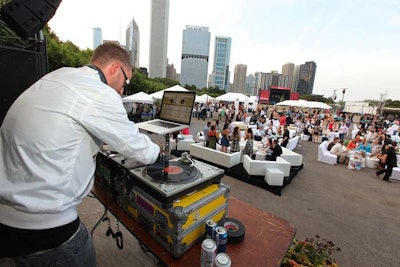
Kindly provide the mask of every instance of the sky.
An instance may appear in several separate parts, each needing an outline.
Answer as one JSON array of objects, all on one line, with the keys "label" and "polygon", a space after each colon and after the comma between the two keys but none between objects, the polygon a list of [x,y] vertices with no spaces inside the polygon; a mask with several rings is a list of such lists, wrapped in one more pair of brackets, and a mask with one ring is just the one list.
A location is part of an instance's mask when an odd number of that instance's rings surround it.
[{"label": "sky", "polygon": [[[211,34],[208,73],[212,73],[212,68],[215,36],[226,36],[232,38],[230,69],[232,83],[235,65],[241,64],[247,65],[247,74],[258,72],[282,71],[282,65],[289,62],[299,65],[309,61],[316,61],[317,67],[313,93],[331,97],[336,89],[337,100],[354,101],[389,99],[400,100],[400,0],[301,0],[170,0],[169,15],[168,60],[180,72],[180,59],[182,44],[182,34],[187,25],[203,26],[208,27]],[[62,41],[71,41],[82,49],[93,48],[92,29],[99,26],[102,30],[103,40],[118,40],[121,44],[125,44],[125,29],[133,18],[138,25],[140,33],[140,55],[139,62],[141,67],[148,67],[149,57],[150,5],[151,0],[117,0],[109,1],[87,0],[63,0],[48,25]],[[346,88],[345,95],[341,93]]]}]

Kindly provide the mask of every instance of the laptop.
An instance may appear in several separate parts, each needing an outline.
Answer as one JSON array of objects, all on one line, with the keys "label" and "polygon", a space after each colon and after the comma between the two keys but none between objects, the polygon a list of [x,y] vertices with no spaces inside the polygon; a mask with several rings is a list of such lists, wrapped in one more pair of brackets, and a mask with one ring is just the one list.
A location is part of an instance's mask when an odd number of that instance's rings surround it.
[{"label": "laptop", "polygon": [[136,124],[139,129],[158,134],[163,135],[175,132],[189,127],[191,122],[193,107],[196,95],[196,92],[182,91],[164,91],[164,92],[161,104],[160,115],[160,119],[158,119],[142,122]]}]

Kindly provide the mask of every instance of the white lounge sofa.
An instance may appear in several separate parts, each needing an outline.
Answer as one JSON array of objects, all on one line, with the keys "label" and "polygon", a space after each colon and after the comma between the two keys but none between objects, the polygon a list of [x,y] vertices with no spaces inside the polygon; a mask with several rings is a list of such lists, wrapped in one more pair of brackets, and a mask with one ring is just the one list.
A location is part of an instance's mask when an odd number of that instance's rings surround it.
[{"label": "white lounge sofa", "polygon": [[294,150],[296,148],[300,138],[299,136],[294,136],[294,137],[289,139],[288,144],[287,143],[286,148],[290,150]]},{"label": "white lounge sofa", "polygon": [[189,151],[190,149],[190,145],[195,143],[195,140],[193,139],[193,135],[178,135],[178,139],[176,142],[174,139],[170,139],[170,148],[171,150],[184,151]]},{"label": "white lounge sofa", "polygon": [[[243,163],[243,167],[251,179],[251,176],[264,176],[265,181],[268,185],[275,186],[283,186],[284,177],[289,177],[290,173],[290,169],[291,167],[290,163],[281,157],[277,157],[276,161],[259,160],[255,160],[251,159],[248,155],[244,155]],[[267,171],[267,169],[274,169],[271,171]]]},{"label": "white lounge sofa", "polygon": [[239,164],[240,162],[240,158],[241,154],[240,152],[230,153],[220,152],[222,151],[211,149],[213,148],[205,147],[200,143],[195,143],[190,146],[190,154],[192,157],[200,159],[210,163],[211,164],[221,166],[219,167],[231,168]]},{"label": "white lounge sofa", "polygon": [[329,152],[327,148],[329,141],[323,141],[318,147],[318,155],[317,160],[321,162],[327,163],[333,165],[337,164],[337,155],[335,155]]},{"label": "white lounge sofa", "polygon": [[292,151],[289,149],[284,147],[280,147],[282,148],[282,153],[280,157],[284,159],[290,163],[291,167],[302,168],[303,162],[303,157],[302,155]]}]

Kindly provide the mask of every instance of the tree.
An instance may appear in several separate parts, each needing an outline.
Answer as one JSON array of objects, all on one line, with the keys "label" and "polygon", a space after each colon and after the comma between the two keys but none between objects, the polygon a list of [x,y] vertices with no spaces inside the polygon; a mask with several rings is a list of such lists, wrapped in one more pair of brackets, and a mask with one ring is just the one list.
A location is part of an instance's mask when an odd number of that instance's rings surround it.
[{"label": "tree", "polygon": [[323,95],[309,94],[303,94],[305,95],[300,95],[299,98],[302,99],[310,101],[316,101],[326,103],[327,101],[327,100]]},{"label": "tree", "polygon": [[386,108],[387,107],[398,108],[400,107],[400,101],[398,100],[387,99],[385,103]]},{"label": "tree", "polygon": [[[165,89],[169,87],[171,87],[162,83],[154,81],[154,79],[150,79],[148,78],[137,69],[135,69],[134,74],[131,80],[131,84],[127,89],[126,94],[129,95],[139,92],[145,92],[149,94]],[[170,79],[165,79],[168,80]]]},{"label": "tree", "polygon": [[46,25],[43,29],[43,33],[46,38],[47,44],[48,57],[49,65],[49,71],[52,71],[61,67],[79,67],[89,63],[93,52],[91,49],[81,50],[74,44],[70,41],[62,42],[52,30]]},{"label": "tree", "polygon": [[167,86],[167,87],[171,87],[179,84],[179,82],[177,82],[177,81],[166,78],[152,78],[154,79],[149,79],[155,82],[163,84]]}]

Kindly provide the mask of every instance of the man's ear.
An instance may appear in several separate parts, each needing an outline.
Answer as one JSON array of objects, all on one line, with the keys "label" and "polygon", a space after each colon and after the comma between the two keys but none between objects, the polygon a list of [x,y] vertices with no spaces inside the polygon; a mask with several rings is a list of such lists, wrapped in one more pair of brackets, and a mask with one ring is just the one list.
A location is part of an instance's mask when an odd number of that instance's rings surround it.
[{"label": "man's ear", "polygon": [[106,66],[104,71],[106,75],[110,77],[114,77],[118,72],[121,66],[118,62],[113,62],[111,63]]},{"label": "man's ear", "polygon": [[120,67],[121,69],[121,64],[117,63],[119,62],[115,62],[111,64],[110,65],[110,74],[115,75],[116,73],[117,75],[120,70],[121,72]]}]

